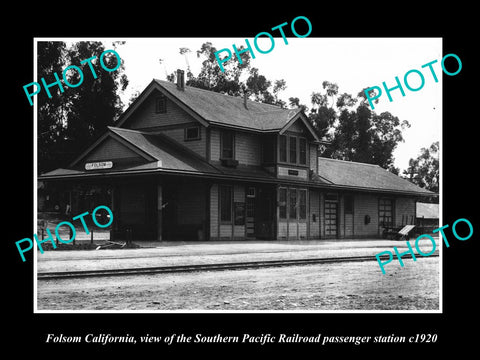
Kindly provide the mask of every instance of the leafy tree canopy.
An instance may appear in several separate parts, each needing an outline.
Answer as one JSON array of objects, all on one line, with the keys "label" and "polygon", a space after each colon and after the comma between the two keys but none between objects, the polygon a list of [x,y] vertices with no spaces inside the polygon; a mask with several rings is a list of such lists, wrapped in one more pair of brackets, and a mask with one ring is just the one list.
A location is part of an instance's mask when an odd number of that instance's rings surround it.
[{"label": "leafy tree canopy", "polygon": [[411,158],[409,161],[409,167],[403,173],[410,181],[419,186],[428,190],[438,193],[439,191],[439,141],[433,143],[427,148],[422,148],[419,155],[416,159]]},{"label": "leafy tree canopy", "polygon": [[[106,49],[103,43],[92,41],[71,43],[68,47],[65,42],[50,41],[46,42],[38,42],[38,83],[42,77],[48,83],[55,81],[54,72],[61,78],[64,69],[70,65],[75,65],[82,69],[83,75],[83,81],[79,86],[69,89],[67,85],[63,84],[64,92],[62,93],[57,85],[51,87],[52,98],[48,98],[46,92],[42,91],[37,95],[38,107],[38,169],[40,173],[59,167],[66,166],[84,147],[106,131],[106,127],[113,124],[122,111],[122,104],[119,94],[120,90],[125,90],[129,82],[124,72],[123,63],[116,71],[108,72],[101,67],[99,62],[100,56]],[[76,84],[81,81],[78,71],[69,70],[65,75],[69,83]],[[104,57],[104,63],[107,68],[114,68],[118,59],[108,52]],[[96,56],[92,63],[97,79],[93,75],[88,64],[81,65],[80,61]],[[113,43],[114,49],[118,43]]]}]

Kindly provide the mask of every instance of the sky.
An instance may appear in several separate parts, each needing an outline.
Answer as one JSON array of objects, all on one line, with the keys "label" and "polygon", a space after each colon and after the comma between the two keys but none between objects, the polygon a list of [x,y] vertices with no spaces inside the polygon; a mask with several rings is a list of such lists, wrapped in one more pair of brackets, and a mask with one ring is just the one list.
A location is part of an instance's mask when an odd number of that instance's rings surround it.
[{"label": "sky", "polygon": [[[396,85],[395,76],[399,77],[405,92],[404,98],[398,89],[390,91],[393,101],[389,101],[385,90],[375,106],[376,113],[387,111],[398,117],[400,121],[407,120],[411,127],[403,131],[404,142],[399,144],[394,153],[394,165],[402,171],[408,167],[408,160],[418,156],[422,147],[429,147],[433,142],[441,140],[442,102],[442,71],[440,63],[442,58],[442,38],[288,38],[288,45],[279,36],[272,51],[267,54],[258,53],[253,46],[253,39],[249,39],[256,56],[251,59],[251,66],[258,68],[260,73],[270,81],[285,79],[287,86],[286,90],[280,93],[280,98],[287,102],[289,97],[298,97],[301,103],[311,107],[310,97],[313,91],[323,93],[322,82],[326,80],[335,83],[339,86],[339,93],[347,93],[355,95],[365,87],[377,86],[382,87],[383,81],[390,89]],[[218,50],[228,48],[233,52],[233,43],[238,47],[245,44],[245,38],[118,38],[102,40],[108,50],[111,41],[124,40],[126,44],[117,46],[117,51],[124,62],[125,70],[130,85],[122,96],[123,102],[127,104],[132,94],[145,88],[153,78],[166,79],[166,75],[180,69],[186,70],[187,66],[185,56],[179,54],[179,49],[184,46],[191,50],[187,58],[192,71],[196,76],[201,68],[201,60],[197,59],[196,52],[204,42],[210,41]],[[404,76],[411,68],[422,72],[425,82],[423,88],[414,92],[407,89],[403,82]],[[408,78],[410,87],[416,88],[421,85],[419,76],[413,72]],[[429,69],[420,67],[434,60],[439,61],[432,65],[439,81],[435,82]],[[257,45],[262,49],[267,49],[271,46],[270,39],[262,37]]]}]

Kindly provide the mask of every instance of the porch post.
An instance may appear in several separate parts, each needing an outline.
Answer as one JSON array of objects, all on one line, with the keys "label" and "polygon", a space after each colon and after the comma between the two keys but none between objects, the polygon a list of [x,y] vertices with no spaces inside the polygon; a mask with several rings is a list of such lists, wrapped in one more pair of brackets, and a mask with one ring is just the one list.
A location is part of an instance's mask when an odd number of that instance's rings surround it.
[{"label": "porch post", "polygon": [[163,202],[162,193],[162,186],[161,184],[157,184],[157,239],[158,241],[162,241],[162,206]]}]

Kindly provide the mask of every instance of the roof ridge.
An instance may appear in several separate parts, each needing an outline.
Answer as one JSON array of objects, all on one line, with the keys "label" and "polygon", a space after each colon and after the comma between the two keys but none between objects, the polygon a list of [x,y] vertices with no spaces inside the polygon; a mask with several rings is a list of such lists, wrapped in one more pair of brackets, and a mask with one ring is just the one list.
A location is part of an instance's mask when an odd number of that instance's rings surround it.
[{"label": "roof ridge", "polygon": [[[233,99],[237,99],[243,101],[243,97],[231,95],[206,89],[204,89],[188,85],[185,85],[185,87],[196,90],[211,93],[225,96]],[[247,98],[247,101],[257,104],[273,107],[278,110],[288,111],[289,110],[295,110],[293,109],[285,109],[281,107],[278,105],[265,103],[253,100]],[[154,81],[162,83],[166,83],[173,86],[174,84],[176,87],[176,84],[171,82],[167,80],[162,80],[154,78],[153,79]],[[294,109],[300,109],[302,108],[298,107]]]},{"label": "roof ridge", "polygon": [[369,163],[355,161],[349,160],[345,160],[329,158],[328,158],[320,156],[317,158],[324,160],[335,161],[339,162],[352,163],[356,164],[367,165],[371,166],[378,167],[387,171],[388,171],[377,164],[373,164]]}]

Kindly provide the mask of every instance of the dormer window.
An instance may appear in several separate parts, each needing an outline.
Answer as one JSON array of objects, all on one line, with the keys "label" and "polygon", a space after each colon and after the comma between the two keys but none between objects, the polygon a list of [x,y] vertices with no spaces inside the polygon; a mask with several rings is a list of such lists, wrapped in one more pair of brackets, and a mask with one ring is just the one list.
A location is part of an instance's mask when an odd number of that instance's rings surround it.
[{"label": "dormer window", "polygon": [[296,164],[297,162],[297,138],[294,136],[290,136],[289,139],[289,162],[293,164]]},{"label": "dormer window", "polygon": [[288,139],[286,135],[280,135],[279,140],[279,161],[282,162],[287,162],[287,139]]},{"label": "dormer window", "polygon": [[306,138],[294,135],[279,135],[279,162],[284,163],[288,163],[296,165],[307,165],[307,147],[308,143]]},{"label": "dormer window", "polygon": [[198,126],[192,126],[194,127],[189,127],[185,128],[184,136],[184,140],[187,141],[196,140],[200,140],[200,127]]},{"label": "dormer window", "polygon": [[307,143],[305,138],[299,138],[299,164],[302,165],[306,165],[307,163]]},{"label": "dormer window", "polygon": [[166,113],[167,109],[167,103],[166,98],[163,94],[155,98],[155,113]]}]

